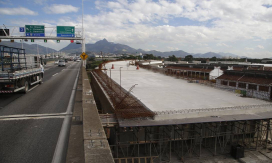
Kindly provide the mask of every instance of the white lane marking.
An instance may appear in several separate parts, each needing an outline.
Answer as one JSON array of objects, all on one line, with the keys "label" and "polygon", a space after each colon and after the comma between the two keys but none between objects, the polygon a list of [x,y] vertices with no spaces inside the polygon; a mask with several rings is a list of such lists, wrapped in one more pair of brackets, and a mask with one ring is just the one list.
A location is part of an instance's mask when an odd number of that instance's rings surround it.
[{"label": "white lane marking", "polygon": [[9,118],[14,118],[29,117],[37,117],[52,116],[64,116],[68,114],[66,112],[62,112],[60,113],[53,113],[37,114],[22,114],[8,115],[0,116],[0,119]]},{"label": "white lane marking", "polygon": [[58,73],[55,74],[51,76],[54,76],[58,74]]},{"label": "white lane marking", "polygon": [[39,84],[33,87],[34,88],[29,89],[29,92],[33,90],[34,89],[39,86]]},{"label": "white lane marking", "polygon": [[23,120],[38,119],[42,119],[57,118],[65,118],[65,116],[51,116],[47,117],[29,117],[15,118],[10,118],[0,119],[0,121],[4,121],[19,120]]},{"label": "white lane marking", "polygon": [[0,116],[0,121],[11,120],[20,120],[33,119],[37,119],[52,118],[63,118],[68,114],[66,113],[55,113],[53,114],[30,114],[14,115]]}]

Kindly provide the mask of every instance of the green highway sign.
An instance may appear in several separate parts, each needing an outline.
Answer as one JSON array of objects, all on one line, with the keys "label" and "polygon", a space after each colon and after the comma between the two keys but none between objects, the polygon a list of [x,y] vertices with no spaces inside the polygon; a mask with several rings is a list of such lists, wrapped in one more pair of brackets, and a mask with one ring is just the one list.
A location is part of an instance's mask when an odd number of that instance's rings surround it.
[{"label": "green highway sign", "polygon": [[26,36],[33,37],[44,37],[45,35],[45,29],[44,25],[25,25],[25,32]]},{"label": "green highway sign", "polygon": [[75,27],[73,26],[57,26],[57,37],[75,37]]}]

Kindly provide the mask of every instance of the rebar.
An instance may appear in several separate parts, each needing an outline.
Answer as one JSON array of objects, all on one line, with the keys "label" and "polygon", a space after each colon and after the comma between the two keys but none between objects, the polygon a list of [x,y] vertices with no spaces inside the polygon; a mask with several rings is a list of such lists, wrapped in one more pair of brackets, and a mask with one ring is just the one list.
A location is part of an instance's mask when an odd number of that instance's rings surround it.
[{"label": "rebar", "polygon": [[121,92],[120,89],[120,85],[110,78],[104,73],[100,70],[93,70],[93,74],[94,76],[103,88],[107,95],[108,95],[109,99],[112,103],[115,110],[115,112],[116,116],[122,118],[127,119],[145,117],[152,117],[156,114],[150,110],[139,100],[130,93],[131,91],[135,86],[135,85],[131,87],[132,88],[128,91],[121,87]]}]

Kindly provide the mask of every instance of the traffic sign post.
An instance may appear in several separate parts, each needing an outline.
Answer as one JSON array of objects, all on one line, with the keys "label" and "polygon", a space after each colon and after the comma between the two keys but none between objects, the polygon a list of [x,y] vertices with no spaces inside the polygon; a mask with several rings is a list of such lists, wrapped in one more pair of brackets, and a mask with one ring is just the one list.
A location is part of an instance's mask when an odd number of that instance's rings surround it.
[{"label": "traffic sign post", "polygon": [[25,32],[26,36],[31,37],[45,37],[45,29],[44,25],[25,25]]},{"label": "traffic sign post", "polygon": [[75,27],[73,26],[57,26],[57,37],[75,37]]},{"label": "traffic sign post", "polygon": [[86,60],[88,57],[88,56],[84,51],[80,56],[82,60]]}]

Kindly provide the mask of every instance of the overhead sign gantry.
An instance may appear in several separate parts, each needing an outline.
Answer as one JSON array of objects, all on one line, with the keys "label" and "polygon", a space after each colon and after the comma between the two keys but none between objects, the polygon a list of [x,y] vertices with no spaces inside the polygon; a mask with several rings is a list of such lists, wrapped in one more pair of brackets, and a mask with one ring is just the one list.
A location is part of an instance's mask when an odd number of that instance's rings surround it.
[{"label": "overhead sign gantry", "polygon": [[[18,39],[22,40],[21,39],[25,40],[30,39],[32,40],[37,39],[42,39],[46,40],[45,43],[48,40],[58,40],[59,43],[61,39],[62,40],[71,40],[71,43],[75,42],[72,40],[83,40],[82,34],[83,32],[78,27],[77,29],[73,26],[62,26],[50,27],[46,27],[43,25],[25,25],[24,27],[20,26],[21,27],[9,26],[3,26],[1,30],[1,25],[0,27],[1,31],[0,32],[0,39],[12,39],[10,40]],[[55,30],[56,32],[55,36],[52,36],[52,34]],[[19,34],[23,33],[24,31],[24,35]],[[13,29],[8,29],[11,27]],[[12,31],[11,33],[9,32]]]},{"label": "overhead sign gantry", "polygon": [[45,26],[43,25],[25,25],[25,36],[36,37],[44,37],[45,35]]},{"label": "overhead sign gantry", "polygon": [[57,26],[57,37],[75,37],[75,27],[73,26]]}]

